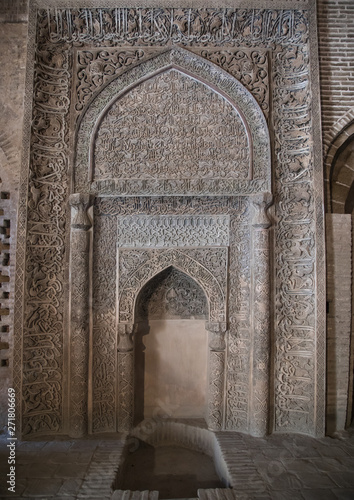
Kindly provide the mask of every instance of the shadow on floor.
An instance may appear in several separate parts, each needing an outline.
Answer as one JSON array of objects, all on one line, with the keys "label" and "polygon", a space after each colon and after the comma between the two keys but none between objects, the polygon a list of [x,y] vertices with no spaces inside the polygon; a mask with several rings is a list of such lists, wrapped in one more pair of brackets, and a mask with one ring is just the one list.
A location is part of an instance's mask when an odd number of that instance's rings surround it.
[{"label": "shadow on floor", "polygon": [[158,490],[160,499],[185,498],[196,498],[198,488],[223,488],[224,486],[217,475],[212,458],[202,453],[175,446],[164,446],[155,448],[139,440],[139,449],[127,455],[122,473],[117,483],[117,489],[126,490]]}]

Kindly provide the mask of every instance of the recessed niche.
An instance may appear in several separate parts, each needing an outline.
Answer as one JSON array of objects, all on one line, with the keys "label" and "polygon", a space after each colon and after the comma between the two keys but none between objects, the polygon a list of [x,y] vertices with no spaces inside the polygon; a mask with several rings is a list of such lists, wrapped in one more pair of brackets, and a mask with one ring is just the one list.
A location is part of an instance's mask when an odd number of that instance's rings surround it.
[{"label": "recessed niche", "polygon": [[118,482],[117,489],[137,491],[147,490],[151,491],[158,490],[160,499],[185,498],[197,498],[197,489],[221,488],[225,487],[216,472],[212,458],[203,453],[177,446],[163,446],[155,447],[138,439],[136,451],[128,452],[121,474],[121,478]]},{"label": "recessed niche", "polygon": [[208,353],[208,338],[205,326],[208,308],[204,292],[194,280],[179,270],[171,266],[158,274],[146,284],[139,294],[136,307],[139,321],[135,339],[135,397],[136,423],[157,414],[177,418],[205,418],[206,410],[207,367]]}]

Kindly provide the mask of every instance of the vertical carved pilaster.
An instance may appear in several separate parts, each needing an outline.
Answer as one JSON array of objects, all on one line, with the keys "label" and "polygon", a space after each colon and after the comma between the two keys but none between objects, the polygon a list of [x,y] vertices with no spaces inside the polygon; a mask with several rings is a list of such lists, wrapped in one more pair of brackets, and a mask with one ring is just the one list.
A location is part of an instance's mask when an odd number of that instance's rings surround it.
[{"label": "vertical carved pilaster", "polygon": [[220,430],[223,428],[224,408],[224,387],[225,365],[225,341],[226,323],[207,323],[206,328],[209,332],[209,376],[208,399],[208,406],[207,423],[210,430]]},{"label": "vertical carved pilaster", "polygon": [[270,373],[270,274],[269,237],[269,228],[271,224],[267,216],[266,211],[272,200],[270,193],[266,193],[252,200],[255,213],[252,223],[253,229],[252,236],[253,248],[253,342],[250,405],[250,433],[255,436],[263,436],[267,434],[269,422],[269,395]]},{"label": "vertical carved pilaster", "polygon": [[135,325],[128,323],[120,323],[118,326],[118,431],[123,432],[129,431],[133,428],[134,412],[134,347],[133,334],[135,330]]},{"label": "vertical carved pilaster", "polygon": [[70,332],[70,437],[81,437],[87,433],[88,411],[88,373],[89,351],[89,254],[90,236],[88,232],[92,224],[87,212],[93,201],[90,195],[74,194],[70,196],[69,202],[72,208],[72,215],[70,249],[71,320]]}]

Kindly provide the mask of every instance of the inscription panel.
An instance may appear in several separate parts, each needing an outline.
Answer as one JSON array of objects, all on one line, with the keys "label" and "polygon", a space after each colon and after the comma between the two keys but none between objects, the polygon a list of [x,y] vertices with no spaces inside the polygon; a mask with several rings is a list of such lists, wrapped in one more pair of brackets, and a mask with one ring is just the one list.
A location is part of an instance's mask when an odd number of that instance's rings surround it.
[{"label": "inscription panel", "polygon": [[236,109],[225,99],[202,83],[176,70],[169,70],[142,83],[126,94],[113,104],[102,119],[96,135],[94,154],[94,179],[184,179],[213,178],[248,179],[250,174],[251,156],[247,131],[242,119]]},{"label": "inscription panel", "polygon": [[[84,114],[78,130],[75,172],[75,191],[106,195],[210,195],[243,195],[270,190],[270,140],[266,120],[254,97],[233,77],[205,59],[181,48],[174,47],[169,50],[158,54],[127,71],[106,85],[97,97],[91,101],[90,105]],[[156,152],[159,159],[161,138],[158,134],[155,143],[150,141],[148,151],[143,162],[133,162],[133,171],[127,178],[120,170],[124,165],[119,165],[118,173],[111,165],[117,152],[114,140],[108,139],[122,132],[109,133],[109,128],[100,127],[96,124],[114,104],[128,97],[133,86],[141,87],[154,74],[162,78],[163,74],[170,71],[171,66],[179,68],[184,74],[193,75],[193,78],[182,76],[186,81],[197,82],[208,91],[212,103],[217,99],[222,99],[222,103],[237,103],[238,115],[242,117],[243,129],[239,143],[237,138],[241,118],[236,118],[229,128],[224,126],[229,123],[226,119],[221,125],[215,115],[211,116],[199,102],[194,100],[189,103],[201,115],[200,122],[205,129],[202,141],[205,146],[208,142],[209,155],[205,156],[197,141],[192,140],[189,149],[191,158],[182,161],[178,160],[178,172],[172,161],[172,175],[165,174],[157,175],[160,168],[157,162],[152,161]],[[96,136],[102,128],[108,135],[102,151],[106,148],[110,159],[104,161],[103,178],[93,176],[93,183],[88,182],[95,170],[93,162],[96,148]],[[134,147],[123,155],[129,154],[132,158],[139,153],[140,143],[138,138],[145,135],[145,115],[128,140],[134,142]],[[180,122],[184,125],[174,132],[179,143],[190,131],[194,138],[201,134],[197,127],[190,129],[197,119],[193,114],[190,123]],[[226,152],[232,150],[231,159],[238,160],[232,166],[225,158],[222,145],[223,136],[219,135],[221,129],[226,131],[226,144],[231,130],[236,148],[226,148]],[[168,155],[171,147],[175,154],[182,151],[172,140],[166,149]],[[167,117],[167,128],[163,128],[165,136],[169,136],[170,121],[176,120],[170,113]],[[213,135],[208,128],[209,119],[216,128],[221,127],[218,133]],[[177,117],[181,112],[180,101],[175,109]],[[243,163],[247,161],[247,168],[239,170]],[[113,169],[111,173],[105,173],[104,168]],[[247,136],[248,148],[243,147]],[[150,127],[150,135],[157,127]],[[162,105],[159,103],[158,120]],[[203,163],[203,159],[208,158],[208,164]],[[124,176],[112,178],[112,174]],[[142,156],[147,148],[143,145]],[[219,161],[215,161],[217,155],[221,157]],[[88,164],[91,172],[88,178]],[[194,166],[192,172],[190,160]],[[217,96],[222,94],[226,99]],[[206,114],[208,119],[201,118]],[[145,163],[151,165],[145,168]]]},{"label": "inscription panel", "polygon": [[117,244],[119,248],[130,247],[172,247],[195,246],[227,246],[229,243],[229,216],[154,216],[150,217],[138,216],[127,216],[117,218]]}]

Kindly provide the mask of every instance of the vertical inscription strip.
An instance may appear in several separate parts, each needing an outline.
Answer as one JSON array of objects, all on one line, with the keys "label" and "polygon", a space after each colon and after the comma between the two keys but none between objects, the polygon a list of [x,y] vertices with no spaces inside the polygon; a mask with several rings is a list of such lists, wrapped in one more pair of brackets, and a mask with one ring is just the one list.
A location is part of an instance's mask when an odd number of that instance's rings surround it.
[{"label": "vertical inscription strip", "polygon": [[92,432],[116,431],[116,368],[117,350],[116,327],[116,244],[117,228],[116,217],[108,216],[95,217],[94,226],[93,267],[93,349],[94,353],[92,371],[93,376],[92,391],[93,406],[92,411]]}]

